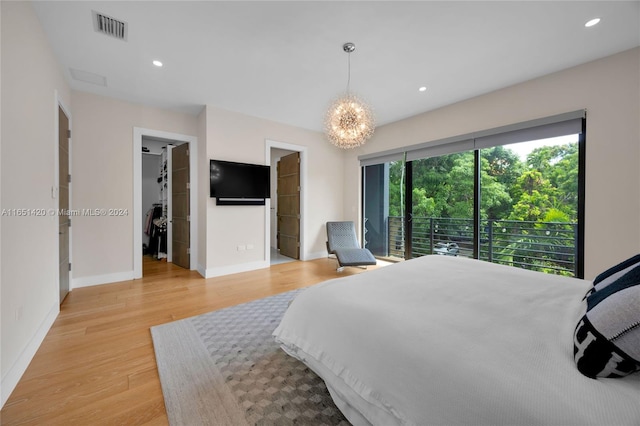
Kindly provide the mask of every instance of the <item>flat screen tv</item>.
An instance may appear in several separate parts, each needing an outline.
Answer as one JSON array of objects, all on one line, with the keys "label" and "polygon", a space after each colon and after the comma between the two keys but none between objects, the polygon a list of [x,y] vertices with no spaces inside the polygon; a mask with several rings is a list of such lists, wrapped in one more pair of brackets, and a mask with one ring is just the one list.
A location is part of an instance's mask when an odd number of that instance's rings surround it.
[{"label": "flat screen tv", "polygon": [[265,205],[265,198],[270,198],[270,166],[217,160],[210,160],[210,197],[216,198],[216,204],[221,205]]}]

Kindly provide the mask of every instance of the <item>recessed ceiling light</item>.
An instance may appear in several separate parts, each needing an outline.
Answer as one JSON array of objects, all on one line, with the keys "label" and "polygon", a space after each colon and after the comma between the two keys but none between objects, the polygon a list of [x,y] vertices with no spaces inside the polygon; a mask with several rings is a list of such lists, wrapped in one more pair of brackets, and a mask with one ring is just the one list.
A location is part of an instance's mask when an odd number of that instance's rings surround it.
[{"label": "recessed ceiling light", "polygon": [[599,18],[594,18],[585,23],[585,27],[590,27],[594,26],[599,23],[601,19]]},{"label": "recessed ceiling light", "polygon": [[425,92],[427,89],[427,87],[423,86],[419,88],[418,91],[421,92]]},{"label": "recessed ceiling light", "polygon": [[158,67],[162,67],[163,65],[163,63],[162,62],[158,60],[155,60],[151,63],[154,63],[152,64]]}]

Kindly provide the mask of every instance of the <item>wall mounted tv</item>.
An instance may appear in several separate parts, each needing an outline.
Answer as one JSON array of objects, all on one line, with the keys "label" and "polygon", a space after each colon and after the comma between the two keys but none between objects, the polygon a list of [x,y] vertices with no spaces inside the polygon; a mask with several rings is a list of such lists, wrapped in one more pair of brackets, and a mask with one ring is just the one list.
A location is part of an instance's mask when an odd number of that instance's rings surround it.
[{"label": "wall mounted tv", "polygon": [[265,199],[270,197],[270,166],[217,160],[210,160],[210,198],[216,198],[216,205],[265,205]]}]

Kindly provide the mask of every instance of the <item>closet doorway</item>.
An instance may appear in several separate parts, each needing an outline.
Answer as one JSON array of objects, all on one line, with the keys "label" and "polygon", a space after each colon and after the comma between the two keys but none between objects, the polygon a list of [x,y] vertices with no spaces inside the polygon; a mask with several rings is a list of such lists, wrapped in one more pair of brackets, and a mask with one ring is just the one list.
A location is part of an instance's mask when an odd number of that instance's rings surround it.
[{"label": "closet doorway", "polygon": [[134,278],[141,278],[143,274],[143,258],[147,262],[170,262],[187,269],[196,269],[197,261],[197,211],[194,204],[197,183],[194,178],[197,172],[196,138],[187,136],[136,128],[134,134]]},{"label": "closet doorway", "polygon": [[277,213],[277,248],[281,255],[298,260],[300,252],[300,155],[297,151],[281,158],[277,164],[277,195],[276,199]]},{"label": "closet doorway", "polygon": [[[188,153],[190,147],[186,142],[142,136],[142,192],[143,230],[142,240],[143,254],[155,260],[171,262],[186,269],[190,269],[189,248],[189,161]],[[172,233],[168,232],[172,224]]]},{"label": "closet doorway", "polygon": [[306,197],[306,147],[286,143],[266,140],[267,160],[271,167],[271,195],[268,214],[266,238],[269,256],[269,261],[271,265],[299,260],[305,260],[306,256],[304,248],[305,234],[304,230]]}]

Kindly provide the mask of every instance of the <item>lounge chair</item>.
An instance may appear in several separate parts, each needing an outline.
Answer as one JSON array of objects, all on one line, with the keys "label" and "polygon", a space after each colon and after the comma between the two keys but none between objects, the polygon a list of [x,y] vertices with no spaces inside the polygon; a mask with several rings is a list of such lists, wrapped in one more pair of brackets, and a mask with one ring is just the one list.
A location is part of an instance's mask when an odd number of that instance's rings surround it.
[{"label": "lounge chair", "polygon": [[372,253],[366,248],[361,248],[356,235],[355,224],[351,221],[342,221],[338,222],[326,222],[327,238],[327,249],[329,253],[335,255],[339,266],[336,271],[341,272],[346,267],[365,267],[371,265],[376,265],[376,260]]}]

